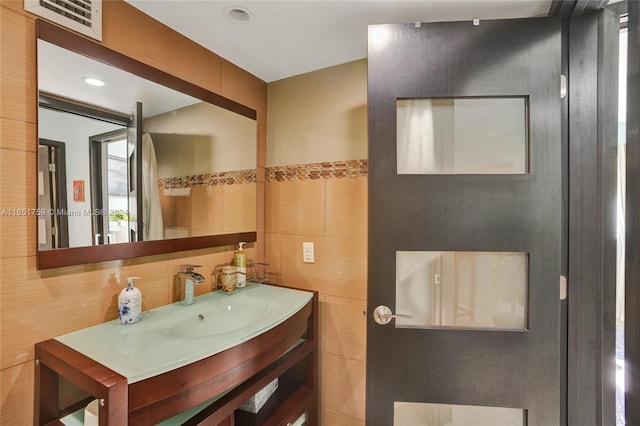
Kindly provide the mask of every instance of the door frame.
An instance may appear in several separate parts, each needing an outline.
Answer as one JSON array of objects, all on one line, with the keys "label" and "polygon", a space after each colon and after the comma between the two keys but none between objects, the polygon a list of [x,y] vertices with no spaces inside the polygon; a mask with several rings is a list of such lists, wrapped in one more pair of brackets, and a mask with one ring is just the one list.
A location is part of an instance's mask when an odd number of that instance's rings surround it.
[{"label": "door frame", "polygon": [[568,141],[568,245],[567,402],[567,425],[615,425],[615,327],[616,239],[615,232],[616,210],[618,63],[619,18],[617,14],[608,10],[582,12],[568,20],[568,70],[569,76]]},{"label": "door frame", "polygon": [[[638,37],[639,3],[624,1],[607,6],[611,12],[593,13],[605,7],[607,1],[589,0],[583,2],[555,1],[555,13],[568,21],[567,42],[569,56],[568,72],[573,83],[570,87],[571,108],[567,133],[570,157],[568,239],[567,247],[569,278],[567,369],[567,396],[565,422],[570,425],[579,424],[616,425],[615,371],[615,306],[616,288],[615,251],[615,183],[616,165],[614,157],[617,131],[610,123],[616,123],[617,74],[620,16],[629,10],[628,86],[627,107],[627,155],[626,233],[625,355],[626,383],[626,424],[640,424],[640,393],[638,388],[640,357],[640,321],[638,313],[640,294],[637,289],[638,253],[638,188],[640,184],[636,171],[639,165],[638,132]],[[588,76],[582,72],[581,61],[589,63],[597,72]],[[591,154],[591,163],[585,160]],[[630,40],[636,40],[635,47]]]},{"label": "door frame", "polygon": [[640,290],[639,286],[640,262],[640,228],[639,224],[640,210],[640,177],[638,173],[640,166],[640,33],[639,25],[640,17],[640,3],[636,1],[629,1],[628,6],[628,23],[627,92],[627,129],[626,164],[627,168],[626,181],[626,225],[625,323],[625,378],[626,420],[628,425],[640,424]]},{"label": "door frame", "polygon": [[[54,183],[49,178],[50,186],[55,186],[55,192],[57,195],[57,203],[48,210],[52,210],[51,214],[45,216],[55,223],[57,225],[49,224],[49,227],[56,228],[58,241],[55,248],[65,248],[69,246],[68,215],[60,212],[66,212],[68,208],[66,187],[67,183],[66,176],[66,143],[49,139],[39,138],[38,145],[46,147],[49,150],[53,150],[54,154],[53,164],[56,176]],[[52,154],[48,151],[49,161]],[[48,229],[49,234],[52,232]]]},{"label": "door frame", "polygon": [[[104,192],[104,182],[108,175],[108,171],[106,168],[108,163],[107,148],[107,144],[111,143],[113,139],[120,136],[127,140],[128,131],[127,126],[123,128],[96,135],[89,136],[90,177],[91,185],[91,201],[92,211],[100,211],[107,214],[98,214],[92,215],[92,232],[94,239],[94,245],[103,244],[109,244],[107,236],[109,232],[109,218],[111,209],[107,201],[109,194]],[[127,165],[127,179],[130,177],[129,169],[129,161],[126,161]],[[101,243],[94,237],[98,234],[102,236]],[[128,180],[127,187],[129,187]]]}]

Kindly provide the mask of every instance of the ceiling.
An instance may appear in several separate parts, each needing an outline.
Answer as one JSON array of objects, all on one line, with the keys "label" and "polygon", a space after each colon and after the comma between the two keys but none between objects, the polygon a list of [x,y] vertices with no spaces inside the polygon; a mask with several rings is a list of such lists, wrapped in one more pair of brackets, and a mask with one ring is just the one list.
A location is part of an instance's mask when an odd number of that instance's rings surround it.
[{"label": "ceiling", "polygon": [[[200,100],[117,68],[42,40],[38,40],[38,89],[42,93],[74,100],[82,104],[95,106],[104,110],[115,112],[129,116],[136,102],[143,102],[143,117],[150,117],[200,102]],[[86,77],[97,78],[105,83],[105,87],[96,87],[83,83]]]},{"label": "ceiling", "polygon": [[[416,0],[404,1],[324,0],[274,1],[270,0],[238,1],[196,0],[125,0],[138,9],[263,80],[269,82],[367,57],[367,25],[372,24],[449,21],[546,16],[551,6],[551,0]],[[229,17],[229,10],[233,16],[250,19],[246,22],[237,22]]]}]

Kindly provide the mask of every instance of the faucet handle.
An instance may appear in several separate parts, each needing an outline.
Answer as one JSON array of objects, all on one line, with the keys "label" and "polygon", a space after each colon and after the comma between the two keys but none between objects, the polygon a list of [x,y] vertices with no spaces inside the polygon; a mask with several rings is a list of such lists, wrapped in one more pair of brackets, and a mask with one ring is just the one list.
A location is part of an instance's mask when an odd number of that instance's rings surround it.
[{"label": "faucet handle", "polygon": [[180,265],[180,268],[181,272],[191,272],[195,269],[193,268],[202,267],[202,265],[188,264],[182,264],[184,265]]}]

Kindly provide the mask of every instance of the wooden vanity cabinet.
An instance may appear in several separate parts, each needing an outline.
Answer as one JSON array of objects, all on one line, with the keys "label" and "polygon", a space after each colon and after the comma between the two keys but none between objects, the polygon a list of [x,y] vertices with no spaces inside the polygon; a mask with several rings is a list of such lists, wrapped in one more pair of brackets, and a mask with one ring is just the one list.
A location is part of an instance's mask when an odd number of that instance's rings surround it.
[{"label": "wooden vanity cabinet", "polygon": [[[54,339],[36,343],[34,425],[62,425],[61,417],[80,408],[94,398],[99,400],[99,426],[154,425],[227,392],[182,425],[289,425],[305,414],[307,425],[317,425],[318,383],[318,296],[317,291],[311,300],[295,314],[272,329],[236,346],[204,359],[147,379],[128,384],[126,378]],[[93,397],[72,407],[59,407],[59,383],[61,376]],[[278,388],[256,415],[242,411],[237,407],[276,378],[280,379]]]}]

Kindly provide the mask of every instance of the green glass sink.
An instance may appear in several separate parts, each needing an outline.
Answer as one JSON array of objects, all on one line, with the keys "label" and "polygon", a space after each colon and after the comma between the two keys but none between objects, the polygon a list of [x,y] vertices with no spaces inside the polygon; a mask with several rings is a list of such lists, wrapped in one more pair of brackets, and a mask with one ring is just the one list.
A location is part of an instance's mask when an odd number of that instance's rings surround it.
[{"label": "green glass sink", "polygon": [[268,317],[272,309],[272,303],[267,299],[245,300],[228,296],[228,303],[215,303],[219,300],[204,302],[194,306],[196,312],[164,331],[168,336],[176,338],[194,338],[207,337],[234,332],[251,327]]}]

